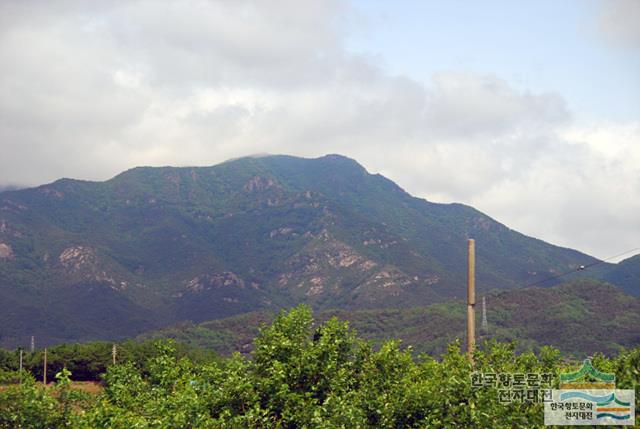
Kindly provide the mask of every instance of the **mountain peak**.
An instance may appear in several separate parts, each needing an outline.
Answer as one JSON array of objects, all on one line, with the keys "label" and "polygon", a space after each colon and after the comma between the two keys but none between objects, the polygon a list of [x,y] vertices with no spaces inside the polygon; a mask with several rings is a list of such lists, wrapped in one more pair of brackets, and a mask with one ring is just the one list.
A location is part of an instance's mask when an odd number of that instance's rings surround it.
[{"label": "mountain peak", "polygon": [[339,154],[327,154],[323,156],[314,159],[322,160],[326,160],[336,162],[355,164],[355,165],[362,166],[355,159]]},{"label": "mountain peak", "polygon": [[[316,158],[277,155],[243,158],[208,167],[136,167],[105,182],[64,181],[34,189],[12,192],[0,199],[0,240],[5,257],[0,258],[0,314],[15,314],[16,305],[24,315],[0,324],[0,336],[11,342],[30,330],[23,325],[50,300],[58,305],[52,319],[74,326],[101,329],[90,308],[99,298],[116,334],[154,323],[218,318],[258,309],[271,309],[304,301],[319,308],[367,308],[423,305],[465,294],[466,239],[473,236],[478,244],[478,290],[516,288],[595,261],[589,256],[553,246],[506,229],[487,216],[467,206],[435,204],[411,196],[388,179],[368,172],[357,161],[334,153]],[[85,331],[69,329],[67,340],[79,340]],[[60,335],[57,329],[45,332],[50,323],[34,334]]]}]

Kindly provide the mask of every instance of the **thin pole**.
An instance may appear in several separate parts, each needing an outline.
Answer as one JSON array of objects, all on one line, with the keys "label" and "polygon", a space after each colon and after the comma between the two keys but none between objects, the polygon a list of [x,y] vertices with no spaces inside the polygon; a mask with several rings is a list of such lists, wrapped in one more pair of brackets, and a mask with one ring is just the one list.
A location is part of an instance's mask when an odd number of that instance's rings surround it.
[{"label": "thin pole", "polygon": [[117,348],[116,344],[114,342],[112,349],[112,362],[114,366],[116,364]]},{"label": "thin pole", "polygon": [[467,348],[468,358],[472,365],[474,364],[473,354],[475,347],[475,302],[476,304],[475,295],[475,243],[474,239],[468,239],[468,277],[467,300]]},{"label": "thin pole", "polygon": [[482,329],[485,335],[488,334],[488,324],[486,312],[486,300],[484,295],[482,298]]},{"label": "thin pole", "polygon": [[47,382],[47,350],[45,347],[44,352],[44,364],[43,383],[46,388]]}]

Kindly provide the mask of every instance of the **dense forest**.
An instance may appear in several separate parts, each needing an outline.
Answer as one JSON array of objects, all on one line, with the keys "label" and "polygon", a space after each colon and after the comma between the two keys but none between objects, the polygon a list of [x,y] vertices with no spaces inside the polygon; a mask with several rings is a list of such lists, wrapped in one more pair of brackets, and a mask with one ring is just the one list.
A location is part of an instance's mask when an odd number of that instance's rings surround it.
[{"label": "dense forest", "polygon": [[[476,351],[474,367],[455,341],[442,356],[416,355],[395,340],[376,346],[359,338],[346,322],[333,317],[322,324],[315,323],[310,308],[301,306],[277,316],[272,324],[263,326],[249,355],[236,354],[223,358],[212,353],[168,341],[120,343],[117,364],[112,364],[111,343],[94,343],[56,346],[48,351],[50,376],[56,382],[44,388],[34,380],[42,378],[41,352],[24,354],[24,371],[17,372],[18,351],[3,351],[0,355],[2,385],[0,389],[0,427],[13,428],[102,427],[125,428],[301,428],[491,427],[496,428],[543,427],[543,404],[537,400],[517,400],[506,402],[500,399],[498,385],[474,386],[473,375],[480,373],[551,374],[547,388],[557,387],[559,373],[575,370],[581,363],[565,359],[557,349],[542,346],[538,351],[517,353],[515,344],[489,341]],[[615,373],[618,388],[635,388],[637,396],[640,383],[640,348],[621,351],[616,357],[592,356],[593,365],[603,371]],[[99,392],[89,393],[74,388],[78,380],[100,380]]]},{"label": "dense forest", "polygon": [[[618,287],[593,280],[583,279],[548,288],[534,287],[488,293],[482,296],[488,301],[486,329],[482,327],[481,307],[476,316],[479,343],[492,339],[502,342],[517,341],[517,352],[528,350],[537,351],[544,345],[552,346],[560,350],[564,357],[579,359],[599,351],[609,356],[617,355],[621,348],[633,348],[640,345],[640,299],[623,293]],[[325,321],[334,316],[349,321],[349,325],[358,332],[358,336],[379,345],[391,339],[401,340],[404,346],[412,346],[414,356],[423,353],[439,355],[445,352],[449,343],[466,335],[466,301],[454,300],[422,307],[388,309],[350,310],[337,309],[315,311],[316,320]],[[234,350],[244,354],[250,352],[261,324],[272,322],[278,313],[263,311],[208,321],[198,324],[184,322],[159,330],[147,332],[137,338],[141,340],[170,338],[197,348],[211,349],[222,355],[230,355]]]},{"label": "dense forest", "polygon": [[461,204],[441,204],[414,197],[391,180],[369,172],[355,160],[335,154],[314,159],[285,156],[243,158],[209,167],[142,167],[128,170],[103,183],[64,179],[38,187],[0,194],[0,317],[0,347],[15,348],[33,334],[48,345],[108,338],[123,339],[185,321],[199,323],[255,311],[273,311],[305,302],[319,310],[356,310],[400,308],[431,305],[466,296],[466,240],[472,236],[478,243],[477,292],[520,289],[528,285],[551,286],[572,278],[605,279],[635,297],[640,261],[629,260],[626,264],[610,264],[575,250],[559,247],[519,233],[472,207]]}]

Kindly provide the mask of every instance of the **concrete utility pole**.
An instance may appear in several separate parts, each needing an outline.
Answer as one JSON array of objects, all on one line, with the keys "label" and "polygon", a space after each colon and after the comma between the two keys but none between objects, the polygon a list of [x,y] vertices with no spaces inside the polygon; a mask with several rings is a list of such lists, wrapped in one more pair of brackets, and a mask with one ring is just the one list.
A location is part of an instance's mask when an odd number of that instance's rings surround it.
[{"label": "concrete utility pole", "polygon": [[117,348],[116,344],[114,343],[112,347],[112,362],[114,366],[116,364]]},{"label": "concrete utility pole", "polygon": [[475,295],[475,243],[474,239],[468,239],[468,277],[467,300],[467,348],[468,358],[472,365],[474,364],[473,354],[475,347],[475,302],[476,304]]}]

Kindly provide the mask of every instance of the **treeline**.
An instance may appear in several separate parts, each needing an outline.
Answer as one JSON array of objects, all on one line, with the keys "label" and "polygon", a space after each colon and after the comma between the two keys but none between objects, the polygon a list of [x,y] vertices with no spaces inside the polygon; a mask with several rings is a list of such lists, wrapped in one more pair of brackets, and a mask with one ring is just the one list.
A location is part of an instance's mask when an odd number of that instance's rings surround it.
[{"label": "treeline", "polygon": [[[130,363],[141,370],[145,374],[149,373],[147,366],[150,360],[158,355],[157,341],[136,341],[132,340],[118,343],[106,342],[98,342],[63,344],[47,348],[47,380],[51,381],[55,380],[55,374],[65,368],[73,374],[73,381],[101,381],[104,374],[113,362],[113,345],[116,344],[116,360],[118,364]],[[179,343],[174,343],[174,353],[177,358],[187,358],[196,364],[213,362],[219,359],[217,354],[212,351]],[[0,349],[0,381],[11,376],[15,378],[20,365],[20,349],[12,350]],[[40,349],[32,353],[26,350],[22,351],[23,369],[38,380],[43,380],[44,362],[44,350]]]},{"label": "treeline", "polygon": [[[69,377],[76,377],[64,369],[58,373],[56,386],[42,390],[28,375],[21,385],[0,387],[0,427],[153,428],[354,428],[466,427],[483,428],[543,427],[543,404],[536,401],[500,402],[498,386],[473,387],[473,373],[551,374],[552,387],[557,387],[558,373],[577,370],[579,363],[565,362],[557,349],[543,347],[538,354],[529,352],[517,354],[513,344],[490,342],[475,353],[475,369],[455,342],[439,360],[424,354],[414,359],[410,350],[402,350],[398,342],[390,341],[377,348],[358,338],[346,323],[335,318],[316,326],[309,309],[303,306],[278,316],[271,326],[262,328],[251,356],[234,355],[227,359],[206,358],[201,361],[165,342],[155,343],[143,366],[131,360],[107,367],[103,380],[104,390],[97,396],[82,394],[70,388]],[[640,348],[621,352],[615,359],[596,354],[591,360],[600,371],[616,373],[617,388],[640,388]],[[104,343],[102,353],[109,357],[110,346]]]}]

